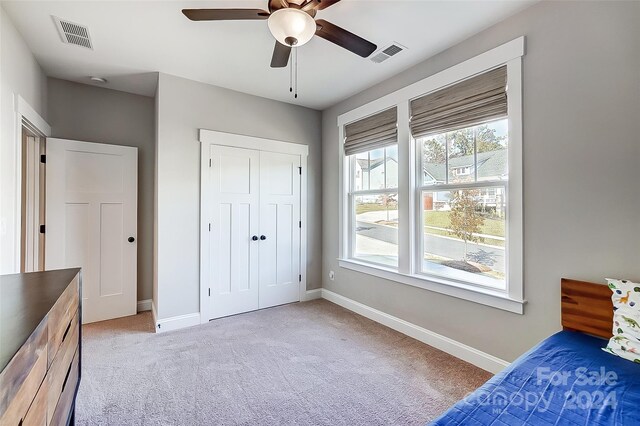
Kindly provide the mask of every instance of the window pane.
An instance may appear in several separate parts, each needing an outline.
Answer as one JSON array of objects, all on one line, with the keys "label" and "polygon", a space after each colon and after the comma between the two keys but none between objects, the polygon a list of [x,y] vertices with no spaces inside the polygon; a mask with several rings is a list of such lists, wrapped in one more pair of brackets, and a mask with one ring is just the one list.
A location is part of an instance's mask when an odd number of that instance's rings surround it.
[{"label": "window pane", "polygon": [[426,137],[421,140],[422,145],[423,179],[423,184],[425,185],[446,182],[446,149],[445,134]]},{"label": "window pane", "polygon": [[422,146],[423,176],[423,185],[430,185],[438,183],[461,183],[474,182],[476,178],[476,171],[478,181],[496,180],[506,180],[508,171],[507,162],[507,150],[508,122],[506,118],[496,121],[423,138],[419,142]]},{"label": "window pane", "polygon": [[398,188],[398,152],[397,145],[385,148],[386,159],[385,180],[387,189],[394,188]]},{"label": "window pane", "polygon": [[354,187],[354,191],[389,189],[397,188],[398,184],[398,154],[397,145],[389,147],[377,149],[372,151],[356,154],[353,165]]},{"label": "window pane", "polygon": [[449,163],[448,178],[450,183],[472,182],[475,180],[474,147],[474,127],[457,130],[444,135],[449,147],[448,153]]},{"label": "window pane", "polygon": [[506,180],[508,171],[508,160],[507,153],[508,143],[507,139],[508,131],[508,123],[507,118],[482,125],[476,127],[477,166],[478,172],[478,181],[497,180]]},{"label": "window pane", "polygon": [[369,163],[370,165],[369,156],[369,152],[355,154],[354,186],[354,190],[358,191],[361,190],[369,190]]},{"label": "window pane", "polygon": [[354,201],[355,211],[355,232],[354,257],[367,261],[392,266],[398,266],[398,217],[397,194],[375,194],[377,195],[356,196]]},{"label": "window pane", "polygon": [[447,191],[424,191],[422,195],[424,218],[423,244],[424,252],[422,267],[422,272],[443,276],[450,278],[496,288],[505,288],[505,250],[506,204],[504,186],[478,189]]},{"label": "window pane", "polygon": [[384,173],[385,155],[385,148],[374,150],[369,152],[369,179],[370,185],[369,189],[373,190],[376,189],[384,189],[385,181]]}]

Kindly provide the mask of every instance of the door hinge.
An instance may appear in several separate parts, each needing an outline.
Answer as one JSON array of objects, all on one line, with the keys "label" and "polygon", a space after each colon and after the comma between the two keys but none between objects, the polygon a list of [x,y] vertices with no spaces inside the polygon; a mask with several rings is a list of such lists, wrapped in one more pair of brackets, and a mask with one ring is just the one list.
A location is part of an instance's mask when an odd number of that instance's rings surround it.
[{"label": "door hinge", "polygon": [[211,224],[210,222],[208,226],[209,232],[211,232]]},{"label": "door hinge", "polygon": [[299,276],[299,282],[303,281],[302,280],[302,276],[300,274]]},{"label": "door hinge", "polygon": [[299,228],[303,227],[302,226],[302,222],[300,220],[299,222]]},{"label": "door hinge", "polygon": [[300,176],[302,173],[302,167],[298,167],[299,171]]},{"label": "door hinge", "polygon": [[211,290],[209,287],[208,292],[209,298],[211,295]]},{"label": "door hinge", "polygon": [[40,225],[39,227],[39,231],[42,235],[43,234],[45,233],[45,229],[46,229],[45,225]]},{"label": "door hinge", "polygon": [[209,159],[209,167],[212,167],[212,159]]},{"label": "door hinge", "polygon": [[46,156],[45,154],[41,154],[40,157],[40,162],[44,164],[46,163]]}]

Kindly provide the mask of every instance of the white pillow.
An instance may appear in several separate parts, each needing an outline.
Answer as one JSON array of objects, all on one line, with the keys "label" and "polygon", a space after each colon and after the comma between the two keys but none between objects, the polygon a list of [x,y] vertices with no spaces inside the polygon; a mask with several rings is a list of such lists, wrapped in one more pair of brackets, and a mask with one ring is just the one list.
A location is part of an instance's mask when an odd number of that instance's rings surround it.
[{"label": "white pillow", "polygon": [[614,312],[613,321],[613,336],[604,350],[621,357],[640,364],[640,284],[635,283],[628,280],[607,279],[608,285],[613,292],[612,299]]}]

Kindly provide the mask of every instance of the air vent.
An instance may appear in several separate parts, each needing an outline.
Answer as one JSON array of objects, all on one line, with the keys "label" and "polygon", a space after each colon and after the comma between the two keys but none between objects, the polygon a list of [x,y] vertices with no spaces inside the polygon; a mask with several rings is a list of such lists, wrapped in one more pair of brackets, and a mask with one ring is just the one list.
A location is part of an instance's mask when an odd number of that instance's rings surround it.
[{"label": "air vent", "polygon": [[88,28],[82,25],[65,20],[54,16],[53,18],[56,24],[56,26],[63,42],[69,44],[75,45],[90,49],[93,49],[93,47],[89,33]]},{"label": "air vent", "polygon": [[391,44],[391,45],[381,49],[370,58],[372,62],[377,63],[381,63],[401,52],[407,48],[396,43]]}]

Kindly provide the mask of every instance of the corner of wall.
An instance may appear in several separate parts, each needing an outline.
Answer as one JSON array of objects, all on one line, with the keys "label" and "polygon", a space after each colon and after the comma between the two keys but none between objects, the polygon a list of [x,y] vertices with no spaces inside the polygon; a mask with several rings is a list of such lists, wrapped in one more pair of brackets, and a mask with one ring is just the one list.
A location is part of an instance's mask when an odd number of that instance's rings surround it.
[{"label": "corner of wall", "polygon": [[19,95],[43,118],[47,118],[46,96],[47,88],[46,76],[23,38],[16,28],[1,4],[0,6],[0,71],[2,88],[0,92],[0,169],[1,173],[0,186],[0,273],[11,273],[18,272],[19,255],[17,251],[20,225],[21,205],[19,186],[20,180],[20,148],[17,142],[20,136],[15,134],[20,123],[16,123],[15,96]]}]

